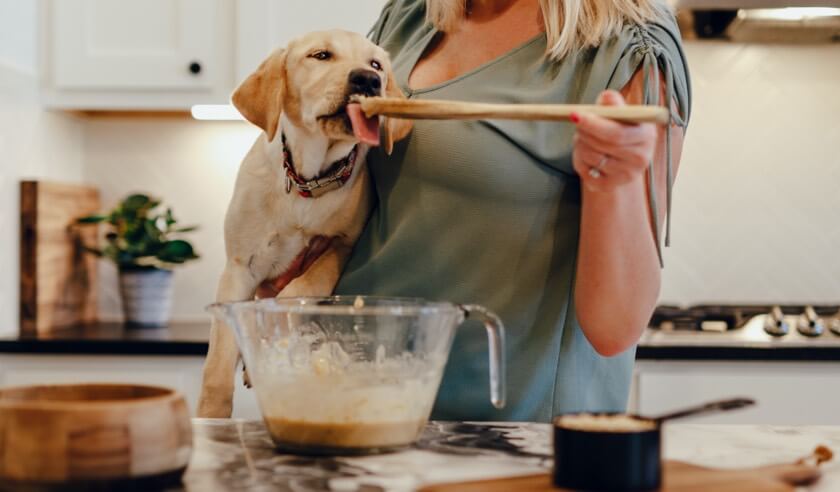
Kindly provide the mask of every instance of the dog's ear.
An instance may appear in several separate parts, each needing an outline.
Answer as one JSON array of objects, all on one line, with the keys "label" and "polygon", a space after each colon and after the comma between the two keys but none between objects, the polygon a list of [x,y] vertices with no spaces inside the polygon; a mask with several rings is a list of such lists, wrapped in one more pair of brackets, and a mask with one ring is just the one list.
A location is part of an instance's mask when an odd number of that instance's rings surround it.
[{"label": "dog's ear", "polygon": [[[398,141],[406,137],[411,130],[413,124],[411,120],[388,117],[384,117],[382,126],[383,128],[383,140],[385,152],[389,155],[392,153],[394,142]],[[386,88],[385,92],[387,97],[398,98],[405,98],[396,81],[393,71],[389,68],[387,76]]]},{"label": "dog's ear", "polygon": [[256,71],[244,80],[231,96],[231,102],[246,120],[263,129],[271,142],[275,138],[280,115],[283,109],[283,103],[286,81],[286,51],[281,49],[274,52],[258,67]]}]

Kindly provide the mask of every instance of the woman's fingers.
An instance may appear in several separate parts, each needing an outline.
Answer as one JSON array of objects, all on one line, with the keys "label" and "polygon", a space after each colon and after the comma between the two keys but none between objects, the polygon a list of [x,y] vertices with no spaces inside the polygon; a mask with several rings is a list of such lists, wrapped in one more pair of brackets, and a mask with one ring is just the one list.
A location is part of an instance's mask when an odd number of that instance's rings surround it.
[{"label": "woman's fingers", "polygon": [[622,106],[626,104],[624,99],[622,95],[618,92],[614,90],[605,90],[600,93],[595,103],[600,105],[615,106]]},{"label": "woman's fingers", "polygon": [[646,169],[653,155],[653,144],[648,142],[644,142],[628,145],[617,145],[603,142],[581,133],[575,136],[575,142],[585,145],[604,155],[608,155],[617,160],[626,161],[627,164],[639,169]]},{"label": "woman's fingers", "polygon": [[[574,114],[572,118],[577,126],[578,132],[607,144],[623,146],[648,141],[655,135],[655,127],[651,124],[626,124],[595,115],[585,114]],[[625,102],[620,93],[612,90],[605,90],[598,96],[597,104],[605,106],[624,106]]]},{"label": "woman's fingers", "polygon": [[606,118],[590,114],[577,114],[577,131],[589,137],[600,141],[605,144],[618,145],[622,146],[635,144],[647,141],[651,136],[655,134],[655,129],[652,124],[648,123],[644,124],[625,124]]},{"label": "woman's fingers", "polygon": [[[619,158],[606,154],[584,142],[576,141],[573,157],[573,167],[587,186],[596,191],[604,191],[633,180],[638,174],[635,169]],[[597,177],[590,174],[592,169],[597,169]]]},{"label": "woman's fingers", "polygon": [[[643,176],[653,156],[656,139],[656,127],[652,124],[625,124],[591,114],[572,114],[572,120],[577,124],[577,131],[573,140],[573,166],[587,188],[597,191],[608,191],[639,178]],[[603,91],[598,98],[598,104],[608,106],[620,106],[625,104],[623,97],[615,91]]]}]

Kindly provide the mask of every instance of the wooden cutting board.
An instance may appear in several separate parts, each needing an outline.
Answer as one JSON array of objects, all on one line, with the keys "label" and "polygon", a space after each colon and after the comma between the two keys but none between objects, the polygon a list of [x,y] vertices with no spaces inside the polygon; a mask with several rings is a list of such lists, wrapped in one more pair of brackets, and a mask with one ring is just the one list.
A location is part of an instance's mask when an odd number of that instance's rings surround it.
[{"label": "wooden cutting board", "polygon": [[[815,465],[773,465],[760,468],[728,470],[707,468],[677,461],[665,461],[663,471],[663,483],[662,492],[704,492],[709,491],[732,492],[794,492],[797,486],[807,485],[817,481],[821,473]],[[433,485],[421,488],[419,492],[490,492],[501,491],[538,492],[557,492],[565,489],[553,488],[549,474],[540,474],[509,478]]]},{"label": "wooden cutting board", "polygon": [[95,188],[88,186],[37,181],[22,181],[20,187],[21,213],[20,256],[20,329],[22,334],[44,333],[71,326],[95,321],[97,308],[96,295],[97,284],[96,257],[83,251],[82,244],[94,244],[97,238],[96,227],[70,228],[76,218],[100,212],[99,191]]}]

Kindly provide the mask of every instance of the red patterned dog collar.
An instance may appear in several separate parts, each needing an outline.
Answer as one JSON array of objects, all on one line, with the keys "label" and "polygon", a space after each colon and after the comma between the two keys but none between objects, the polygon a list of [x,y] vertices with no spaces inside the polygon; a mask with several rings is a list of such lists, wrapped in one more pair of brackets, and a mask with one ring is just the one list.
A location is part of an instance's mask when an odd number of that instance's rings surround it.
[{"label": "red patterned dog collar", "polygon": [[288,194],[293,185],[301,197],[316,198],[331,191],[342,187],[351,177],[354,167],[358,151],[358,145],[354,146],[347,156],[331,164],[324,174],[309,180],[305,180],[298,175],[294,168],[291,154],[286,143],[285,134],[281,134],[283,149],[283,164],[285,172],[285,189]]}]

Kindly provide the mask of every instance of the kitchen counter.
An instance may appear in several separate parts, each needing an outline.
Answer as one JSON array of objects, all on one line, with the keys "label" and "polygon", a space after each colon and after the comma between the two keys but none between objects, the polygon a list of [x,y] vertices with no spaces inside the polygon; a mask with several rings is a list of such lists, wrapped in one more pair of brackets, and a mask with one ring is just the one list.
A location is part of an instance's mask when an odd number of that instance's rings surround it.
[{"label": "kitchen counter", "polygon": [[[207,351],[210,323],[206,322],[177,322],[163,328],[127,328],[119,323],[100,323],[66,329],[54,333],[0,338],[0,353],[41,354],[157,355],[204,356]],[[829,332],[817,339],[810,339],[794,334],[786,340],[772,339],[744,330],[727,334],[693,331],[666,331],[648,328],[637,345],[636,360],[727,360],[750,361],[840,361],[840,337]]]},{"label": "kitchen counter", "polygon": [[197,355],[204,356],[207,350],[210,328],[210,320],[206,322],[177,322],[161,328],[126,328],[122,323],[99,323],[65,329],[52,333],[15,336],[0,338],[0,353],[37,354],[89,354],[112,355]]},{"label": "kitchen counter", "polygon": [[[410,449],[390,454],[351,458],[314,458],[277,454],[261,421],[196,419],[194,423],[194,452],[181,489],[189,491],[266,490],[337,491],[409,491],[426,484],[520,475],[543,472],[550,470],[550,426],[546,424],[482,424],[433,422],[428,425],[420,441]],[[840,427],[801,427],[671,424],[665,427],[664,457],[713,467],[747,467],[789,462],[809,453],[820,443],[840,452]],[[808,491],[840,491],[840,462],[836,459],[823,467],[824,477]]]},{"label": "kitchen counter", "polygon": [[765,334],[760,322],[751,322],[745,327],[725,332],[710,332],[696,331],[647,329],[639,341],[636,360],[710,360],[757,361],[840,361],[840,336],[828,331],[821,336],[812,338],[803,336],[795,331],[780,338],[771,337]]}]

